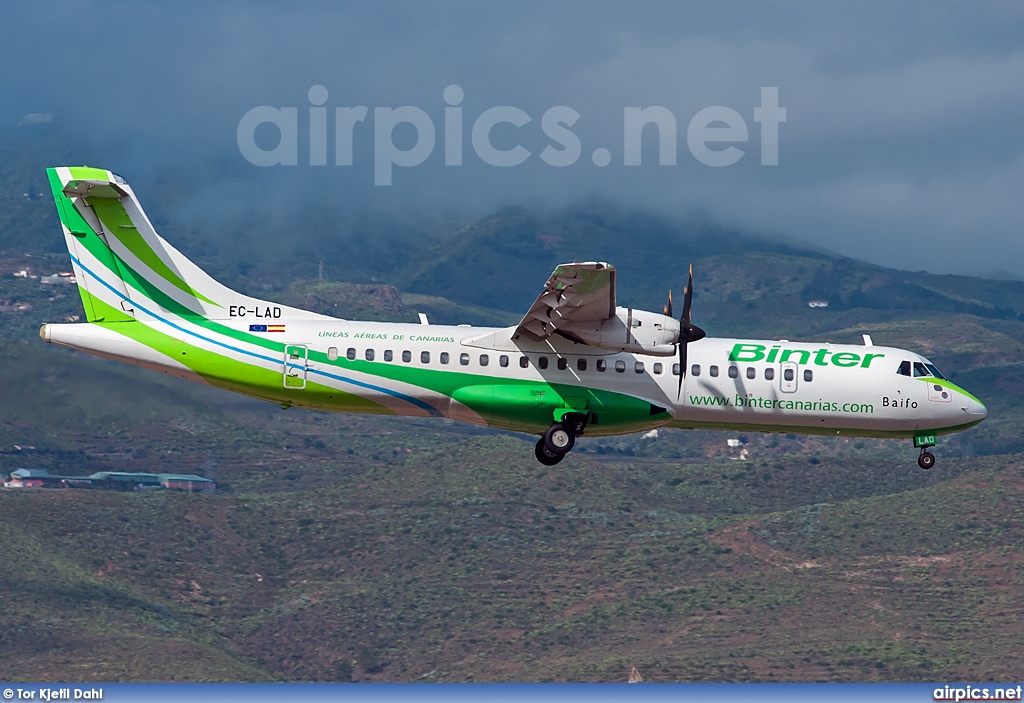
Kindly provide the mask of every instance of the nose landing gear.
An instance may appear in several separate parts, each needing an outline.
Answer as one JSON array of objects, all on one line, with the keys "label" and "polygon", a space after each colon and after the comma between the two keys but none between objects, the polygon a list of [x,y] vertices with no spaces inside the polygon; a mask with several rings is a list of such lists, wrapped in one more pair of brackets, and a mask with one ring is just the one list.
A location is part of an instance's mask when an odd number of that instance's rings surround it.
[{"label": "nose landing gear", "polygon": [[936,459],[934,455],[927,451],[925,447],[922,447],[922,450],[917,461],[921,469],[928,470],[934,466]]},{"label": "nose landing gear", "polygon": [[929,447],[934,446],[936,442],[936,435],[919,435],[914,438],[915,447],[920,447],[921,452],[918,458],[918,463],[921,469],[928,470],[934,466],[936,459],[934,455],[927,451]]}]

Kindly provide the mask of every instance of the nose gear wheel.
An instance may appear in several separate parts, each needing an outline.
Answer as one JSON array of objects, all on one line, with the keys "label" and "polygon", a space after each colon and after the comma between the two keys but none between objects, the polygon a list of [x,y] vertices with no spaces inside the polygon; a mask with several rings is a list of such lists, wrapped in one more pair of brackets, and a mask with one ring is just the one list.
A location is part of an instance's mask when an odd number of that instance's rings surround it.
[{"label": "nose gear wheel", "polygon": [[932,453],[926,451],[927,447],[923,447],[918,459],[918,463],[921,469],[927,470],[932,468],[934,466],[936,459]]}]

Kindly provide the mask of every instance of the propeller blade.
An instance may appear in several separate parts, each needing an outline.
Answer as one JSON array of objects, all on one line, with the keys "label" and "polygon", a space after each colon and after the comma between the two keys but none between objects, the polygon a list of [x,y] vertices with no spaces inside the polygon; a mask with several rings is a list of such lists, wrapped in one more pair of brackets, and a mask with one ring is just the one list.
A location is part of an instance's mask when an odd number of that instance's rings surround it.
[{"label": "propeller blade", "polygon": [[705,331],[691,323],[691,311],[693,280],[693,268],[691,263],[689,267],[689,276],[687,285],[684,290],[684,298],[683,309],[679,321],[680,328],[678,342],[677,341],[680,369],[679,380],[678,397],[681,397],[681,391],[686,374],[687,348],[688,343],[700,340],[706,336]]},{"label": "propeller blade", "polygon": [[668,292],[668,302],[664,309],[664,314],[669,317],[674,317],[673,312],[673,300],[671,288]]},{"label": "propeller blade", "polygon": [[682,340],[678,343],[678,348],[680,371],[678,384],[677,399],[681,398],[681,391],[683,386],[683,382],[686,375],[687,353],[687,342]]},{"label": "propeller blade", "polygon": [[690,315],[692,298],[692,281],[693,277],[692,272],[692,265],[690,263],[688,283],[684,290],[684,300],[683,311],[680,318],[681,327],[689,327],[691,319]]}]

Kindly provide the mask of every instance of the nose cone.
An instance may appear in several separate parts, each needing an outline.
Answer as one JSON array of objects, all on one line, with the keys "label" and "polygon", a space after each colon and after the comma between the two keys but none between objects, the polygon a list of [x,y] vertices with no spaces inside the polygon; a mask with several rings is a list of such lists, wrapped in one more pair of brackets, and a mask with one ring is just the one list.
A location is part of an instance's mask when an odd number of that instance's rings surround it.
[{"label": "nose cone", "polygon": [[980,421],[987,417],[987,410],[986,406],[976,399],[969,399],[968,413]]}]

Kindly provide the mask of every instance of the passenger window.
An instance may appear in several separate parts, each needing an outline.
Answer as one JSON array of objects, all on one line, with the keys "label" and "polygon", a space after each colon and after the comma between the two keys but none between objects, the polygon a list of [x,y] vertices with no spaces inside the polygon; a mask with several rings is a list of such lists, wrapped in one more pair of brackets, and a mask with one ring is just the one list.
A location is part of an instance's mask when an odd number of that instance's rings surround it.
[{"label": "passenger window", "polygon": [[661,375],[663,371],[663,365],[660,361],[653,364],[653,373],[656,375]]},{"label": "passenger window", "polygon": [[558,370],[567,370],[567,360],[562,357],[558,357],[556,364]]},{"label": "passenger window", "polygon": [[469,353],[461,353],[460,356],[460,365],[465,366],[469,364],[470,358]]},{"label": "passenger window", "polygon": [[384,353],[383,358],[384,356],[384,361],[389,362],[393,361],[393,354],[392,350],[385,350]]},{"label": "passenger window", "polygon": [[640,374],[644,373],[644,362],[635,362],[634,369],[635,373]]},{"label": "passenger window", "polygon": [[525,356],[521,356],[519,360],[519,367],[525,369],[529,367],[529,359]]},{"label": "passenger window", "polygon": [[718,377],[719,373],[719,369],[717,365],[713,365],[709,367],[709,373],[711,377]]},{"label": "passenger window", "polygon": [[617,360],[615,363],[615,371],[618,373],[625,373],[625,362],[622,360]]},{"label": "passenger window", "polygon": [[428,364],[430,361],[430,351],[422,351],[420,355],[420,360],[422,364]]},{"label": "passenger window", "polygon": [[911,376],[911,364],[909,360],[905,360],[901,362],[901,363],[897,371],[898,375],[908,376],[907,377]]},{"label": "passenger window", "polygon": [[375,357],[375,350],[371,349],[367,349],[364,354],[366,361],[373,361]]},{"label": "passenger window", "polygon": [[913,366],[914,368],[914,377],[924,377],[930,375],[927,369],[923,363],[919,362],[914,362]]},{"label": "passenger window", "polygon": [[738,378],[739,374],[738,367],[730,366],[728,372],[728,376],[733,379]]},{"label": "passenger window", "polygon": [[579,358],[577,361],[577,369],[582,372],[587,370],[587,360],[584,358]]},{"label": "passenger window", "polygon": [[765,369],[764,376],[766,380],[770,381],[774,380],[775,372],[774,368],[769,367]]},{"label": "passenger window", "polygon": [[440,355],[440,363],[443,365],[447,365],[449,362],[450,356],[448,352],[442,352]]},{"label": "passenger window", "polygon": [[354,348],[348,348],[346,352],[346,358],[349,360],[354,360],[356,357],[356,349]]},{"label": "passenger window", "polygon": [[756,376],[756,369],[753,367],[748,367],[746,370],[746,378],[753,380]]},{"label": "passenger window", "polygon": [[339,355],[337,347],[329,347],[327,353],[328,359],[332,361],[337,360]]},{"label": "passenger window", "polygon": [[548,365],[548,360],[546,356],[539,356],[538,359],[537,364],[540,369],[547,369]]},{"label": "passenger window", "polygon": [[499,365],[504,368],[509,366],[509,357],[506,355],[501,355],[499,358]]},{"label": "passenger window", "polygon": [[402,352],[402,361],[406,363],[407,363],[411,362],[412,354],[411,356],[411,351],[406,350]]},{"label": "passenger window", "polygon": [[783,379],[787,382],[792,382],[795,377],[795,371],[791,368],[785,368],[783,371]]},{"label": "passenger window", "polygon": [[699,364],[692,364],[691,367],[691,376],[699,376],[701,372],[701,368]]},{"label": "passenger window", "polygon": [[489,356],[486,354],[481,354],[479,358],[480,367],[481,366],[487,366],[489,363]]},{"label": "passenger window", "polygon": [[813,381],[813,371],[810,369],[804,369],[803,375],[804,381],[809,382]]},{"label": "passenger window", "polygon": [[605,372],[607,368],[607,363],[605,359],[600,359],[596,361],[596,370],[599,372]]},{"label": "passenger window", "polygon": [[672,374],[676,376],[680,375],[680,367],[679,363],[674,363],[672,366]]}]

